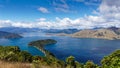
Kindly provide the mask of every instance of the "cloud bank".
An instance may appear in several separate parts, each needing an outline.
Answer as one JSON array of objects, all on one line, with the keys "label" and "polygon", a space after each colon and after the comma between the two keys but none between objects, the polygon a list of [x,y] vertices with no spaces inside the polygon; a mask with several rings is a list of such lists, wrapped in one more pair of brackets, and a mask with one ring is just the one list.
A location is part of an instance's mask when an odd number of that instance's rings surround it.
[{"label": "cloud bank", "polygon": [[[119,5],[120,1],[120,0],[103,0],[99,7],[97,7],[99,8],[92,13],[98,14],[96,16],[90,15],[86,16],[86,15],[82,18],[71,19],[66,17],[66,18],[61,19],[58,17],[56,17],[56,20],[51,22],[52,21],[49,21],[45,18],[40,18],[36,20],[38,21],[31,23],[15,22],[8,20],[0,20],[0,27],[10,27],[8,26],[17,27],[32,28],[38,28],[53,29],[65,29],[70,28],[85,29],[89,29],[97,27],[109,27],[113,26],[120,27],[120,3]],[[48,13],[48,10],[44,8],[39,8],[40,11],[44,13]],[[56,6],[58,6],[57,4]]]}]

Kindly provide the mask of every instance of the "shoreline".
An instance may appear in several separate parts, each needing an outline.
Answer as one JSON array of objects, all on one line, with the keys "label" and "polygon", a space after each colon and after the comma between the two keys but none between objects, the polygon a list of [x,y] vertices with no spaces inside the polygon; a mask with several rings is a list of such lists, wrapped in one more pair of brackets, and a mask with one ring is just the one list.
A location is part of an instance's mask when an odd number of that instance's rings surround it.
[{"label": "shoreline", "polygon": [[[48,50],[44,49],[44,46],[49,45],[49,44],[56,44],[57,42],[56,40],[52,40],[52,39],[46,39],[46,40],[37,40],[37,41],[33,41],[33,42],[31,42],[27,45],[32,46],[36,48],[42,52],[46,57],[51,56],[56,58],[54,54],[48,51]],[[45,42],[44,44],[40,44],[40,43],[42,43],[43,41]],[[38,42],[35,46],[34,44],[37,42]],[[51,42],[50,41],[51,41]],[[39,44],[38,44],[39,43]]]}]

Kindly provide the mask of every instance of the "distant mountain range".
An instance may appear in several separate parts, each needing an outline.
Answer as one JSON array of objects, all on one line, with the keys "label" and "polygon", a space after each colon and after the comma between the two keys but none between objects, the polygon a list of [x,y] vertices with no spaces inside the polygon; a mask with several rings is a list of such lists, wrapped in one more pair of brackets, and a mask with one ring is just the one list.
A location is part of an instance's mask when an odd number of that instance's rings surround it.
[{"label": "distant mountain range", "polygon": [[120,28],[115,27],[111,27],[106,29],[114,31],[116,34],[120,35]]},{"label": "distant mountain range", "polygon": [[112,27],[108,28],[104,28],[98,29],[92,30],[94,29],[88,30],[89,29],[85,30],[82,30],[78,32],[72,34],[66,35],[68,36],[80,38],[94,38],[107,39],[111,40],[120,39],[120,28]]},{"label": "distant mountain range", "polygon": [[0,28],[0,31],[2,31],[14,33],[21,33],[28,32],[32,32],[41,31],[37,28],[26,28],[14,27],[2,27],[4,28]]},{"label": "distant mountain range", "polygon": [[80,31],[77,29],[46,29],[42,30],[43,32],[48,33],[61,33],[70,34]]},{"label": "distant mountain range", "polygon": [[5,28],[0,28],[0,31],[10,32],[14,33],[18,33],[31,32],[37,32],[40,31],[38,32],[51,33],[63,33],[70,34],[80,31],[76,29],[46,29],[32,28],[26,28],[12,27],[3,27]]},{"label": "distant mountain range", "polygon": [[[0,28],[0,31],[3,31],[13,33],[16,33],[20,34],[18,33],[31,32],[38,32],[51,33],[55,33],[57,35],[69,36],[73,37],[82,38],[94,38],[107,39],[112,40],[116,39],[120,39],[120,28],[114,27],[105,28],[101,28],[87,29],[83,30],[73,29],[46,29],[32,28],[25,28],[11,27],[3,27],[5,28]],[[13,35],[18,36],[16,34]],[[3,33],[5,32],[1,32]],[[5,34],[1,34],[3,35]]]},{"label": "distant mountain range", "polygon": [[73,34],[72,34],[69,36],[80,38],[95,38],[108,39],[112,40],[115,39],[120,39],[120,36],[118,35],[113,31],[105,29],[100,29],[98,30],[83,30],[79,32],[77,32]]},{"label": "distant mountain range", "polygon": [[12,33],[1,31],[0,32],[0,38],[5,38],[9,39],[16,38],[21,38],[23,37],[18,34]]}]

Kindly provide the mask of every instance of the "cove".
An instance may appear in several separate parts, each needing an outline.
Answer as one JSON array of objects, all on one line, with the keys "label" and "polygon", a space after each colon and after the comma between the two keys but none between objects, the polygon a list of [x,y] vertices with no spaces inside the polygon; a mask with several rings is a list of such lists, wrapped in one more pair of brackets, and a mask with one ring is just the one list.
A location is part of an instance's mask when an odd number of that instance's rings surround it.
[{"label": "cove", "polygon": [[58,59],[64,60],[69,56],[71,55],[75,57],[77,61],[84,63],[85,62],[88,60],[91,60],[96,63],[99,64],[100,60],[105,56],[110,54],[112,52],[117,49],[120,49],[120,40],[110,40],[98,39],[82,38],[76,38],[61,36],[53,36],[47,35],[43,33],[26,33],[22,34],[24,37],[20,39],[0,39],[0,45],[8,46],[9,45],[13,46],[13,45],[17,46],[16,45],[20,47],[21,50],[25,50],[29,51],[32,55],[37,55],[44,56],[44,54],[42,52],[35,48],[31,46],[29,48],[28,44],[29,42],[37,40],[48,39],[53,39],[57,41],[57,43],[53,45],[47,46],[45,46],[45,49],[49,51],[55,55]]}]

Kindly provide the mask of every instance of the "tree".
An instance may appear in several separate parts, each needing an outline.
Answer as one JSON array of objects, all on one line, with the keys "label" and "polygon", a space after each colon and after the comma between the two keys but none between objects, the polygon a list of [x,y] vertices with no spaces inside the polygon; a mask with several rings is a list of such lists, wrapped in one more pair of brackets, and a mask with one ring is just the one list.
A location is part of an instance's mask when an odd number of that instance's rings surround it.
[{"label": "tree", "polygon": [[102,68],[120,68],[120,50],[117,50],[111,54],[110,55],[105,57],[101,60]]},{"label": "tree", "polygon": [[69,56],[66,60],[67,66],[69,68],[76,68],[75,59],[73,56]]},{"label": "tree", "polygon": [[19,57],[17,57],[21,60],[19,61],[26,62],[32,62],[32,55],[26,51],[22,51],[19,53]]},{"label": "tree", "polygon": [[76,68],[84,68],[84,65],[83,64],[76,61],[75,60]]},{"label": "tree", "polygon": [[84,64],[84,68],[96,68],[98,66],[96,65],[91,61],[87,61],[85,65]]}]

